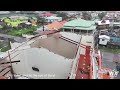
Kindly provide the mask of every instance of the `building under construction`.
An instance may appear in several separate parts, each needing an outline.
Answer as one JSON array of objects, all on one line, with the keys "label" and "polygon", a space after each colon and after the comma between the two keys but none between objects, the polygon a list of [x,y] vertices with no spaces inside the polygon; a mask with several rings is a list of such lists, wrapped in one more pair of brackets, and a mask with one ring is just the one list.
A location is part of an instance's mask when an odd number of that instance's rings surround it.
[{"label": "building under construction", "polygon": [[28,39],[25,42],[21,43],[11,43],[11,47],[12,49],[0,55],[0,78],[3,79],[110,79],[114,77],[112,76],[108,73],[112,71],[101,67],[102,61],[102,56],[101,52],[94,48],[94,39],[92,35],[81,35],[70,32],[55,32],[51,31],[49,32],[43,31],[43,33]]}]

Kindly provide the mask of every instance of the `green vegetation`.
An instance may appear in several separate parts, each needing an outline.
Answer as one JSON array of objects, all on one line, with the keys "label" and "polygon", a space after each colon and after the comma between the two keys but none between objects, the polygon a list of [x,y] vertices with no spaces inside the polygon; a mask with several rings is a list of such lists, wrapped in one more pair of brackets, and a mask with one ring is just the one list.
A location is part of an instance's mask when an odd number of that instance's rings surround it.
[{"label": "green vegetation", "polygon": [[7,18],[5,18],[4,21],[8,24],[9,24],[13,27],[17,27],[20,23],[27,22],[27,20],[11,20]]},{"label": "green vegetation", "polygon": [[99,47],[99,50],[106,52],[113,53],[117,54],[120,53],[120,49],[112,49],[104,47]]},{"label": "green vegetation", "polygon": [[63,20],[69,19],[68,18],[67,14],[63,13],[57,12],[57,17],[62,17],[62,21]]},{"label": "green vegetation", "polygon": [[32,27],[27,29],[27,28],[22,29],[18,30],[13,30],[7,33],[10,35],[17,36],[22,36],[22,34],[28,34],[32,35],[33,33],[39,26],[32,26]]},{"label": "green vegetation", "polygon": [[1,48],[1,52],[5,52],[9,50],[10,48],[10,46],[6,46],[6,47]]},{"label": "green vegetation", "polygon": [[0,42],[0,52],[5,52],[9,50],[10,48],[11,50],[10,42],[4,43],[6,42]]},{"label": "green vegetation", "polygon": [[91,20],[92,18],[91,14],[90,14],[85,11],[84,12],[83,10],[82,15],[85,20]]},{"label": "green vegetation", "polygon": [[106,12],[101,12],[103,13],[99,13],[98,16],[100,19],[101,21],[103,18],[106,14]]}]

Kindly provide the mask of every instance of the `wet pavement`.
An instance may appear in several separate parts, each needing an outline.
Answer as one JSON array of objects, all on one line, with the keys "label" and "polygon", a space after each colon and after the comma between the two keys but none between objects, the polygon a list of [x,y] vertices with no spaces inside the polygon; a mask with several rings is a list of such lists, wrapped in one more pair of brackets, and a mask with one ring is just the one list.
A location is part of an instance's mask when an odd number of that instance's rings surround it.
[{"label": "wet pavement", "polygon": [[[115,56],[114,55],[114,54],[106,52],[102,52],[103,56],[102,65],[102,67],[109,68],[113,70],[116,70],[116,65],[114,61]],[[120,72],[117,77],[114,79],[120,79]],[[120,54],[118,54],[118,57],[120,57]]]},{"label": "wet pavement", "polygon": [[26,38],[15,36],[4,34],[0,34],[0,37],[12,39],[14,39],[16,42],[21,43],[26,41]]}]

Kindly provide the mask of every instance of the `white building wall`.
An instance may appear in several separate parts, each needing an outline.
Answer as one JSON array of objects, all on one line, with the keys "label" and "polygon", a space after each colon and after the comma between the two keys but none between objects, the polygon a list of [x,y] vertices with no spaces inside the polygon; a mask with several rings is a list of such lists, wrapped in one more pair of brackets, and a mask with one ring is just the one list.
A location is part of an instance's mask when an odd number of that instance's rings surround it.
[{"label": "white building wall", "polygon": [[62,17],[58,17],[55,19],[46,19],[47,22],[51,22],[58,21],[62,21]]},{"label": "white building wall", "polygon": [[[79,44],[83,44],[87,46],[91,46],[92,49],[94,46],[94,38],[91,34],[90,36],[88,35],[84,36],[86,35],[82,35],[81,43]],[[81,47],[81,49],[80,54],[85,55],[85,51],[86,49]]]},{"label": "white building wall", "polygon": [[62,21],[62,17],[59,17],[58,21]]},{"label": "white building wall", "polygon": [[103,39],[100,39],[99,44],[103,45],[107,45],[108,40],[106,39],[105,38],[103,42]]},{"label": "white building wall", "polygon": [[98,67],[97,67],[96,63],[95,59],[96,61],[94,53],[95,52],[91,53],[91,61],[93,68],[93,74],[92,79],[96,79],[97,77],[97,71]]},{"label": "white building wall", "polygon": [[30,43],[28,44],[32,47],[30,48],[37,47],[35,48],[40,48],[40,39],[44,39],[47,38],[47,35],[41,35],[43,36],[39,36],[39,37],[35,39]]}]

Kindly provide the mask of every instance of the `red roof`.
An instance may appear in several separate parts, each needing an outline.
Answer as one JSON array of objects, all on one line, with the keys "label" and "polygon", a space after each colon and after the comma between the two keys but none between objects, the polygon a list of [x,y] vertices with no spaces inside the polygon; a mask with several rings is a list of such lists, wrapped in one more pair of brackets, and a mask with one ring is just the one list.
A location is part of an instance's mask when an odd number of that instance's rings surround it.
[{"label": "red roof", "polygon": [[[79,60],[81,61],[79,61],[76,75],[75,79],[89,79],[90,77],[89,75],[90,71],[86,68],[89,66],[89,62],[86,62],[86,60],[84,60],[85,55],[80,55],[80,59]],[[82,73],[85,72],[87,73]],[[84,67],[84,71],[83,69]]]},{"label": "red roof", "polygon": [[63,26],[66,21],[58,22],[56,21],[52,23],[45,26],[50,30],[58,30],[63,27]]},{"label": "red roof", "polygon": [[65,20],[60,22],[62,24],[64,24],[68,21]]},{"label": "red roof", "polygon": [[46,14],[42,14],[42,16],[48,16],[46,17],[53,16],[55,15],[51,13],[44,13]]},{"label": "red roof", "polygon": [[58,32],[55,30],[51,30],[53,31],[47,30],[49,31],[42,31],[38,33],[41,35],[47,35],[52,34]]}]

